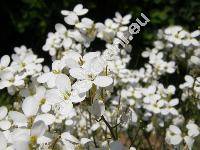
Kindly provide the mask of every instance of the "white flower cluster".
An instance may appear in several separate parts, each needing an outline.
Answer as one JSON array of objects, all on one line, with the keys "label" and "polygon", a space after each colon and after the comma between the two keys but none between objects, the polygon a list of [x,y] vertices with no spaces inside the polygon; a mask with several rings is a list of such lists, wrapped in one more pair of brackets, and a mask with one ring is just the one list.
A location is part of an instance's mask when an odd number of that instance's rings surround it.
[{"label": "white flower cluster", "polygon": [[[200,78],[197,67],[200,63],[199,42],[197,38],[199,35],[199,30],[189,33],[179,26],[170,27],[164,30],[160,30],[153,49],[148,49],[142,53],[143,57],[148,58],[148,62],[141,68],[137,70],[128,69],[128,65],[131,59],[130,55],[131,45],[127,45],[119,51],[113,51],[111,44],[119,34],[127,33],[131,15],[122,16],[117,12],[114,19],[106,19],[104,23],[96,23],[89,18],[81,17],[89,11],[79,3],[72,11],[64,10],[60,12],[65,16],[64,20],[67,24],[66,26],[59,23],[55,25],[56,33],[49,33],[45,44],[42,49],[49,52],[53,60],[51,68],[42,65],[43,59],[36,56],[32,51],[24,46],[14,49],[15,53],[11,58],[6,55],[1,57],[0,64],[0,89],[6,88],[14,102],[9,106],[0,106],[0,150],[30,150],[34,149],[43,150],[61,150],[108,149],[112,150],[159,149],[166,148],[170,149],[178,147],[192,149],[193,146],[200,133],[199,123],[200,95]],[[181,80],[179,85],[170,83],[168,85],[162,81],[162,77],[176,74],[180,67],[178,59],[185,60],[188,67],[188,71],[185,75],[185,82]],[[105,41],[105,46],[98,51],[94,51],[90,52],[92,47],[91,42],[97,38]],[[190,64],[195,64],[195,70]]]},{"label": "white flower cluster", "polygon": [[192,121],[191,120],[187,123],[186,128],[187,130],[186,135],[182,135],[182,133],[180,129],[180,128],[175,125],[170,125],[168,129],[167,130],[166,135],[166,139],[167,143],[175,145],[179,145],[184,139],[184,141],[187,145],[189,150],[191,150],[193,146],[195,140],[193,139],[196,137],[200,134],[200,130],[198,126]]},{"label": "white flower cluster", "polygon": [[[198,66],[199,68],[200,62],[200,48],[199,50],[200,43],[199,41],[200,31],[198,30],[191,32],[191,33],[183,29],[183,27],[179,26],[172,26],[162,30],[160,30],[158,32],[157,38],[159,39],[154,42],[154,46],[155,46],[153,49],[154,53],[156,53],[160,52],[164,53],[165,57],[169,57],[170,59],[175,60],[178,62],[180,61],[180,62],[189,67],[194,67],[194,65]],[[148,53],[149,50],[147,50],[144,54]]]},{"label": "white flower cluster", "polygon": [[8,92],[11,94],[13,94],[20,89],[23,89],[28,83],[26,82],[32,78],[36,77],[40,74],[42,70],[42,66],[41,63],[45,60],[42,58],[38,58],[37,55],[33,54],[32,50],[30,49],[28,49],[24,46],[20,46],[22,47],[16,47],[14,50],[15,52],[16,53],[11,56],[12,60],[11,62],[9,55],[3,55],[5,56],[1,57],[1,61],[0,68],[1,68],[0,77],[1,81],[0,82],[0,89],[7,88],[8,88]]}]

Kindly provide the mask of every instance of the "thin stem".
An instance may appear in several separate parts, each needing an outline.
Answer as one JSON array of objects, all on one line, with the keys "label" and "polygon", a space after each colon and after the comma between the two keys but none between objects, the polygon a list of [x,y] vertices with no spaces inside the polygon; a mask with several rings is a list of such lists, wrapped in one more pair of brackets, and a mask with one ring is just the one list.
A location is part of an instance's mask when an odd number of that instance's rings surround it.
[{"label": "thin stem", "polygon": [[118,139],[118,128],[117,128],[120,123],[118,124],[117,125],[118,118],[118,114],[120,109],[121,99],[121,94],[120,92],[119,102],[117,108],[118,112],[117,113],[116,119],[116,123],[115,127],[116,125],[115,132]]},{"label": "thin stem", "polygon": [[59,135],[52,144],[52,149],[54,149],[56,145],[56,144],[61,137],[60,135]]},{"label": "thin stem", "polygon": [[[98,148],[97,141],[96,143],[95,134],[93,130],[92,132],[92,137],[96,148]],[[90,127],[92,127],[92,117],[90,112],[87,113],[89,113],[89,117]],[[92,103],[93,99],[91,95],[91,91],[89,89],[89,95],[91,104],[92,106]]]},{"label": "thin stem", "polygon": [[113,140],[117,140],[117,139],[113,131],[113,129],[109,123],[107,121],[103,115],[102,116],[101,118],[108,128],[111,134],[111,136]]},{"label": "thin stem", "polygon": [[[92,131],[92,136],[94,143],[95,147],[98,148],[98,146],[96,142],[94,131]],[[90,128],[92,125],[91,113],[89,113],[89,114]]]}]

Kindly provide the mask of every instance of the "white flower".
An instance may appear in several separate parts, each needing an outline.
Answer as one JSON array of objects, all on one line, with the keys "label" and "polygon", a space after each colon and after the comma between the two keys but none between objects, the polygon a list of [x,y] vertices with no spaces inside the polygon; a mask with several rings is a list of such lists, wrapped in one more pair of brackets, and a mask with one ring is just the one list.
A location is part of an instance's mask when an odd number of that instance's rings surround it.
[{"label": "white flower", "polygon": [[181,26],[172,26],[165,29],[165,31],[166,34],[175,34],[183,29],[182,28]]},{"label": "white flower", "polygon": [[12,135],[12,141],[15,149],[18,150],[25,149],[23,150],[28,149],[29,149],[29,144],[36,144],[38,139],[43,136],[43,135],[45,132],[47,128],[47,127],[43,121],[37,121],[39,122],[35,122],[32,127],[31,130],[27,129],[19,129],[21,128],[16,129],[11,133]]},{"label": "white flower", "polygon": [[129,14],[123,17],[121,15],[118,11],[117,13],[116,11],[114,21],[118,23],[120,23],[124,25],[131,23],[130,22],[130,20],[132,16]]},{"label": "white flower", "polygon": [[84,30],[92,28],[93,24],[94,26],[94,21],[90,20],[92,19],[87,18],[83,18],[82,17],[81,22],[77,23],[76,26],[78,28],[82,30]]},{"label": "white flower", "polygon": [[14,75],[12,72],[6,72],[8,71],[4,72],[5,73],[1,74],[0,79],[1,77],[0,85],[0,89],[6,88],[7,87],[16,86],[20,86],[24,85],[24,80],[23,80],[25,76]]},{"label": "white flower", "polygon": [[73,68],[69,70],[71,76],[79,80],[74,84],[73,85],[73,89],[77,90],[80,93],[87,92],[92,86],[94,84],[100,87],[106,87],[112,84],[113,83],[113,79],[111,77],[99,74],[105,69],[105,64],[103,59],[99,57],[97,57],[92,59],[91,58],[90,62],[86,63],[81,67],[83,68]]},{"label": "white flower", "polygon": [[162,114],[165,115],[171,114],[174,115],[178,115],[178,111],[173,107],[177,105],[178,105],[179,101],[176,97],[175,99],[171,99],[170,101],[165,101],[165,105],[163,109],[161,111]]},{"label": "white flower", "polygon": [[41,63],[42,63],[44,59],[42,58],[37,58],[37,55],[33,54],[32,50],[30,49],[28,49],[24,46],[22,46],[18,48],[16,46],[15,51],[17,53],[12,55],[13,62],[12,60],[11,66],[12,68],[19,72],[23,72],[24,70],[24,74],[27,75],[33,75],[41,71],[42,70],[42,66]]},{"label": "white flower", "polygon": [[191,120],[186,126],[186,127],[188,130],[188,134],[189,136],[194,138],[195,137],[199,135],[200,133],[199,127],[193,122]]},{"label": "white flower", "polygon": [[83,5],[81,4],[76,5],[73,10],[73,11],[62,10],[61,13],[62,15],[66,16],[65,18],[65,22],[70,25],[74,25],[79,22],[79,20],[78,16],[81,16],[87,13],[88,11],[88,9],[83,8]]},{"label": "white flower", "polygon": [[30,97],[32,96],[28,97],[23,101],[22,105],[22,109],[23,113],[16,111],[10,111],[8,115],[11,119],[13,121],[13,125],[20,127],[26,126],[30,123],[32,122],[32,117],[36,116],[37,113],[39,108],[39,101],[35,100],[34,97]]},{"label": "white flower", "polygon": [[187,88],[185,87],[192,88],[193,87],[194,79],[192,76],[188,75],[186,75],[184,79],[185,79],[186,82],[180,85],[179,87],[182,89]]},{"label": "white flower", "polygon": [[180,129],[176,126],[174,125],[170,125],[167,131],[166,136],[166,142],[169,144],[176,145],[180,144],[183,139],[181,134],[182,134]]},{"label": "white flower", "polygon": [[91,62],[91,60],[95,58],[100,56],[100,52],[90,52],[86,54],[83,56],[81,56],[78,52],[70,51],[66,53],[62,59],[65,61],[67,67],[70,68],[75,68],[83,66],[83,65]]},{"label": "white flower", "polygon": [[38,77],[37,80],[39,83],[47,83],[48,87],[51,88],[55,87],[55,81],[58,75],[62,73],[63,68],[65,67],[65,63],[64,62],[60,60],[57,60],[53,62],[52,67],[52,71],[50,72],[45,73]]},{"label": "white flower", "polygon": [[62,115],[65,111],[66,113],[70,110],[68,109],[73,107],[72,103],[78,103],[84,100],[86,95],[84,93],[78,94],[77,91],[71,89],[71,82],[68,76],[63,74],[58,74],[56,80],[55,79],[56,88],[48,90],[47,89],[46,95],[46,99],[45,103],[51,105],[56,105],[60,107],[61,108],[59,108],[62,113]]}]

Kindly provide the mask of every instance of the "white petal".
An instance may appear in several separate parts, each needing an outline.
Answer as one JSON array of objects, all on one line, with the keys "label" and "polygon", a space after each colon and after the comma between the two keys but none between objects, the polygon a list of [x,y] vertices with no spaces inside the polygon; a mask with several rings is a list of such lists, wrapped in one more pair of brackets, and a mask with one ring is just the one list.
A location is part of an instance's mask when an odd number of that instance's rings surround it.
[{"label": "white petal", "polygon": [[0,148],[1,150],[5,150],[7,146],[7,140],[4,134],[2,134],[4,133],[0,131]]},{"label": "white petal", "polygon": [[11,131],[11,135],[9,136],[11,136],[11,140],[12,142],[16,142],[16,143],[20,141],[27,141],[28,142],[29,141],[30,133],[30,129],[28,129],[16,128],[12,133]]},{"label": "white petal", "polygon": [[72,68],[79,67],[80,66],[78,62],[79,62],[82,57],[78,52],[70,51],[67,53],[66,54],[64,57],[65,62],[68,68]]},{"label": "white petal", "polygon": [[74,25],[79,21],[78,16],[74,13],[68,13],[70,14],[66,17],[64,19],[65,22],[70,25]]},{"label": "white petal", "polygon": [[191,62],[197,65],[199,65],[200,63],[200,58],[196,56],[191,56]]},{"label": "white petal", "polygon": [[99,76],[95,78],[94,83],[96,85],[100,87],[106,87],[112,84],[113,83],[113,79],[111,77],[105,76]]},{"label": "white petal", "polygon": [[43,114],[39,115],[35,118],[35,122],[40,120],[44,121],[46,125],[50,125],[54,123],[55,119],[55,116],[51,114],[45,113],[47,114]]},{"label": "white petal", "polygon": [[178,111],[174,108],[170,108],[169,110],[172,115],[178,115]]},{"label": "white petal", "polygon": [[66,120],[65,123],[65,125],[69,126],[73,124],[73,120]]},{"label": "white petal", "polygon": [[85,145],[87,143],[93,141],[91,139],[85,138],[81,138],[81,142],[79,142],[83,145]]},{"label": "white petal", "polygon": [[164,115],[168,115],[169,113],[169,109],[165,108],[166,109],[161,109],[161,113]]},{"label": "white petal", "polygon": [[169,87],[168,85],[167,91],[168,93],[173,94],[174,94],[176,89],[175,88],[174,86],[170,85]]},{"label": "white petal", "polygon": [[51,109],[51,105],[47,104],[45,104],[41,106],[41,108],[42,112],[46,113],[50,111]]},{"label": "white petal", "polygon": [[41,99],[45,97],[46,89],[44,86],[40,86],[36,88],[36,92],[35,97],[37,99]]},{"label": "white petal", "polygon": [[77,63],[79,62],[77,61],[72,58],[67,58],[65,59],[66,65],[68,68],[77,68],[81,66]]},{"label": "white petal", "polygon": [[22,105],[22,109],[24,113],[27,117],[35,116],[37,113],[39,108],[39,104],[38,101],[37,101],[31,97],[27,97],[23,102]]},{"label": "white petal", "polygon": [[177,145],[181,143],[182,139],[183,138],[179,135],[173,135],[175,136],[171,136],[171,144],[173,145]]},{"label": "white petal", "polygon": [[181,134],[181,130],[176,126],[174,125],[170,125],[169,130],[170,128],[170,131],[176,134]]},{"label": "white petal", "polygon": [[9,65],[10,61],[10,57],[7,55],[3,55],[5,56],[1,57],[1,62],[0,63],[3,67],[7,67]]},{"label": "white petal", "polygon": [[175,106],[179,103],[179,99],[175,98],[177,99],[173,99],[169,102],[170,106]]},{"label": "white petal", "polygon": [[63,45],[65,49],[69,49],[73,42],[71,38],[65,38],[63,42]]},{"label": "white petal", "polygon": [[1,120],[6,117],[6,116],[8,112],[7,107],[3,106],[1,106],[0,109],[0,120]]},{"label": "white petal", "polygon": [[16,111],[10,111],[8,115],[9,115],[9,117],[13,120],[13,124],[18,126],[21,127],[22,126],[26,126],[27,124],[27,119],[24,114],[21,113]]},{"label": "white petal", "polygon": [[29,142],[27,141],[18,141],[14,143],[14,146],[15,150],[29,150]]},{"label": "white petal", "polygon": [[79,143],[79,140],[68,132],[65,132],[61,134],[61,138],[65,140],[67,140],[75,143]]},{"label": "white petal", "polygon": [[70,75],[74,78],[81,80],[86,79],[87,75],[87,74],[84,69],[80,68],[73,68],[69,70]]},{"label": "white petal", "polygon": [[186,81],[192,84],[194,81],[193,77],[189,75],[186,75],[185,78]]},{"label": "white petal", "polygon": [[56,31],[60,33],[65,33],[67,31],[65,26],[63,24],[57,23],[55,26]]},{"label": "white petal", "polygon": [[5,120],[1,120],[3,121],[0,121],[0,128],[3,130],[8,130],[11,126],[11,125],[10,121]]},{"label": "white petal", "polygon": [[55,89],[49,89],[51,90],[47,90],[46,95],[46,97],[47,103],[53,105],[58,103],[62,101],[61,96],[61,94],[59,90]]},{"label": "white petal", "polygon": [[83,57],[84,62],[85,61],[89,61],[92,60],[92,59],[100,56],[100,52],[88,52],[90,53],[86,53]]},{"label": "white petal", "polygon": [[100,126],[101,125],[97,122],[98,123],[94,123],[90,129],[93,131],[96,131]]},{"label": "white petal", "polygon": [[70,80],[68,76],[64,74],[59,74],[58,76],[57,74],[56,81],[56,87],[63,93],[67,92],[71,92],[71,84]]},{"label": "white petal", "polygon": [[192,137],[186,136],[184,138],[185,142],[187,145],[189,149],[190,150],[191,150],[194,142],[194,139]]},{"label": "white petal", "polygon": [[49,143],[53,140],[51,139],[50,138],[45,136],[40,136],[42,137],[38,137],[37,142],[37,144],[44,144]]},{"label": "white petal", "polygon": [[138,117],[135,111],[133,110],[131,110],[131,121],[134,123],[136,123],[138,119]]},{"label": "white petal", "polygon": [[71,94],[70,99],[69,100],[74,103],[78,103],[84,100],[86,96],[86,93],[82,93],[78,94],[77,92],[73,91]]},{"label": "white petal", "polygon": [[102,72],[105,67],[106,67],[106,63],[102,58],[96,57],[92,59],[84,64],[83,68],[88,72],[93,74],[97,75]]},{"label": "white petal", "polygon": [[47,128],[46,124],[42,121],[41,120],[36,122],[35,122],[32,127],[31,132],[31,136],[38,136],[36,137],[42,136],[45,132]]},{"label": "white petal", "polygon": [[196,30],[191,33],[191,37],[196,37],[200,35],[200,30]]},{"label": "white petal", "polygon": [[61,14],[66,16],[69,15],[70,11],[64,10],[63,11],[62,9]]},{"label": "white petal", "polygon": [[65,66],[65,64],[63,60],[55,60],[52,64],[52,70],[62,70]]},{"label": "white petal", "polygon": [[76,14],[80,16],[86,14],[88,11],[88,9],[83,9],[83,5],[81,4],[77,4],[73,10]]},{"label": "white petal", "polygon": [[7,81],[1,81],[0,84],[0,89],[2,89],[6,87],[9,87],[13,84],[11,82]]},{"label": "white petal", "polygon": [[89,91],[89,90],[92,86],[93,82],[92,84],[92,81],[86,80],[81,80],[83,81],[78,81],[73,84],[72,86],[74,90],[78,93],[83,93]]},{"label": "white petal", "polygon": [[130,14],[127,15],[123,17],[123,22],[121,23],[125,24],[128,24],[130,20],[132,17]]},{"label": "white petal", "polygon": [[59,113],[63,115],[68,115],[73,108],[73,104],[69,101],[64,101],[60,103],[59,108]]},{"label": "white petal", "polygon": [[39,83],[44,83],[48,81],[51,76],[51,73],[47,72],[49,73],[45,73],[38,77],[37,80]]}]

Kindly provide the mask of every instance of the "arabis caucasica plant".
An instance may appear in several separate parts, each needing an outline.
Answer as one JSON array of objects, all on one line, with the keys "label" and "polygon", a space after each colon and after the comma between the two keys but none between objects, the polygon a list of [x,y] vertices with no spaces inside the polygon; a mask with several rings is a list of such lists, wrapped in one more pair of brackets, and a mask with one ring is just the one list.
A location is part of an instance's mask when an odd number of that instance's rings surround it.
[{"label": "arabis caucasica plant", "polygon": [[[118,11],[113,19],[106,19],[104,23],[97,23],[93,20],[84,16],[89,11],[80,4],[77,4],[72,11],[62,10],[61,13],[64,17],[65,24],[57,23],[54,32],[50,32],[42,49],[48,52],[52,58],[52,64],[46,67],[42,64],[44,59],[34,54],[32,50],[23,46],[14,48],[14,54],[11,56],[5,55],[0,58],[0,89],[11,98],[10,105],[0,106],[0,150],[96,150],[109,150],[162,149],[193,149],[199,143],[200,123],[200,55],[199,30],[190,33],[179,26],[170,27],[158,31],[158,35],[153,48],[147,48],[142,54],[146,62],[143,67],[133,70],[127,67],[131,59],[130,52],[132,48],[130,44],[117,51],[110,48],[117,35],[122,33],[127,34],[130,23],[131,15],[122,16]],[[170,77],[178,74],[182,74],[183,78],[178,80],[178,82],[167,82]],[[99,51],[94,48],[96,38],[106,43],[104,47],[96,46]]]}]

